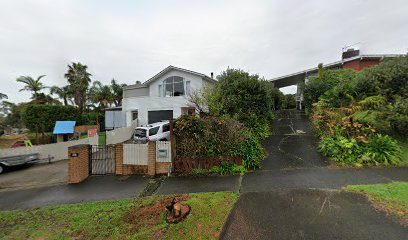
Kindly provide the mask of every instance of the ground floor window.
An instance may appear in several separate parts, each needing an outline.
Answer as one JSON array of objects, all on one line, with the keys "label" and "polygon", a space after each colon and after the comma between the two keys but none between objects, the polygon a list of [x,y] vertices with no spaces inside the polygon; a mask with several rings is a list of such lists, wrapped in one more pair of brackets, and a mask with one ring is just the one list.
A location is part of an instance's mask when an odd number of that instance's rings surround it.
[{"label": "ground floor window", "polygon": [[133,121],[137,119],[138,119],[138,112],[139,111],[136,110],[132,111],[131,115],[132,113],[132,121]]}]

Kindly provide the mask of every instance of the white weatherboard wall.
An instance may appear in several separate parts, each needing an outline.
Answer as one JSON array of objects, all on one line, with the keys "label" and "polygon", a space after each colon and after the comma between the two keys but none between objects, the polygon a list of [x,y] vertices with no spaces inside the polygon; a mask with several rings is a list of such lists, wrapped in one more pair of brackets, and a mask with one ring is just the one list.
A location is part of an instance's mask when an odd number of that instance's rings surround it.
[{"label": "white weatherboard wall", "polygon": [[106,133],[106,144],[108,145],[113,144],[122,143],[132,138],[132,136],[137,125],[137,121],[135,121],[130,125],[132,126],[122,128],[118,128],[114,130],[108,131]]},{"label": "white weatherboard wall", "polygon": [[75,145],[87,144],[94,145],[98,145],[98,135],[89,138],[72,141],[58,143],[43,145],[36,145],[32,147],[22,147],[10,149],[0,149],[0,157],[16,156],[21,155],[36,153],[38,153],[40,158],[48,158],[48,156],[54,157],[51,161],[56,161],[66,159],[68,159],[68,148]]},{"label": "white weatherboard wall", "polygon": [[181,107],[188,107],[189,102],[187,96],[167,97],[159,97],[159,85],[162,84],[165,79],[172,76],[179,76],[183,78],[185,83],[186,81],[190,81],[190,93],[202,87],[203,85],[208,83],[208,81],[202,79],[202,77],[197,75],[177,70],[172,70],[167,73],[163,75],[159,78],[149,84],[149,96],[123,98],[122,107],[122,111],[125,112],[126,118],[126,123],[129,127],[131,123],[131,112],[137,110],[138,114],[139,124],[142,125],[148,124],[148,111],[167,110],[173,110],[173,118],[181,117]]},{"label": "white weatherboard wall", "polygon": [[[157,141],[156,144],[156,162],[171,162],[171,142],[169,141]],[[163,155],[163,156],[160,155],[164,154]]]},{"label": "white weatherboard wall", "polygon": [[132,165],[148,165],[148,144],[123,144],[123,164]]}]

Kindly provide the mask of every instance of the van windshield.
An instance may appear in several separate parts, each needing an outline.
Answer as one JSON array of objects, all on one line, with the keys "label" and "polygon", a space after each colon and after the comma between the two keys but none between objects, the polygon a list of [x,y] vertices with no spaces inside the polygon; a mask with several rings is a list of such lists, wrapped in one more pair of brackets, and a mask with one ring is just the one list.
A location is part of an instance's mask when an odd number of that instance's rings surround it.
[{"label": "van windshield", "polygon": [[135,134],[133,134],[137,137],[142,138],[146,137],[146,130],[144,129],[136,129]]}]

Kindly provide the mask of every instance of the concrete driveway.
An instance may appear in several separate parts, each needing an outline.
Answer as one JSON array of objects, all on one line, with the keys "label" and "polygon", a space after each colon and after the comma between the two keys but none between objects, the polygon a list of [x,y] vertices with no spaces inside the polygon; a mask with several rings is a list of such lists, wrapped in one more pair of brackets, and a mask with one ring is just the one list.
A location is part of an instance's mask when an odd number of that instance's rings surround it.
[{"label": "concrete driveway", "polygon": [[366,168],[358,169],[333,167],[328,160],[317,151],[318,140],[313,134],[313,130],[306,116],[298,111],[283,111],[278,114],[273,127],[273,134],[263,143],[268,153],[263,163],[263,168],[248,174],[244,175],[240,190],[242,194],[231,213],[221,235],[221,239],[314,239],[318,240],[335,239],[408,239],[408,229],[399,224],[396,220],[375,210],[364,196],[354,193],[345,192],[341,190],[342,186],[357,184],[387,183],[393,181],[408,181],[408,168]]},{"label": "concrete driveway", "polygon": [[25,189],[43,187],[63,184],[67,184],[67,160],[63,160],[61,161],[57,161],[50,164],[46,163],[38,163],[30,164],[25,166],[15,167],[6,172],[0,174],[0,192],[9,191],[21,190]]}]

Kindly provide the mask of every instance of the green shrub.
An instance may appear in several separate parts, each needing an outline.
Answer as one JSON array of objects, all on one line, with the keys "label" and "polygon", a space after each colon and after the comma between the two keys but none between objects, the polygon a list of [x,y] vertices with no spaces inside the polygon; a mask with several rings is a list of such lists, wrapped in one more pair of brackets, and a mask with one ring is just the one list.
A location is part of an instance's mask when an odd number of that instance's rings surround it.
[{"label": "green shrub", "polygon": [[326,156],[335,161],[339,163],[352,164],[358,163],[358,159],[360,158],[362,151],[361,147],[357,143],[356,139],[352,139],[350,140],[342,136],[335,136],[333,137],[328,137],[323,139],[320,143],[319,147],[319,151],[323,153]]},{"label": "green shrub", "polygon": [[398,164],[401,160],[400,156],[401,154],[401,148],[397,141],[393,139],[389,136],[380,134],[375,134],[370,137],[367,144],[364,144],[363,151],[364,153],[361,159],[361,163],[366,164],[381,165],[379,164],[388,165],[394,165]]},{"label": "green shrub", "polygon": [[239,166],[235,164],[233,162],[221,161],[218,166],[215,166],[209,171],[223,175],[232,175],[236,173],[240,173],[241,175],[245,173],[246,173],[246,168],[243,166]]},{"label": "green shrub", "polygon": [[389,114],[388,117],[393,133],[396,135],[407,138],[408,136],[408,98],[398,98],[393,106],[393,108]]},{"label": "green shrub", "polygon": [[254,122],[252,126],[250,127],[250,131],[257,137],[261,140],[265,139],[271,135],[271,133],[269,121],[260,119],[258,121]]},{"label": "green shrub", "polygon": [[177,119],[175,123],[174,132],[176,143],[176,153],[178,157],[199,158],[197,157],[227,156],[230,149],[244,141],[244,137],[239,134],[243,131],[244,126],[236,120],[230,119],[221,119],[213,117],[205,117],[201,118],[197,116],[190,116],[184,115]]},{"label": "green shrub", "polygon": [[198,168],[196,169],[192,169],[192,173],[198,175],[204,175],[210,173],[210,170],[206,169],[202,169]]},{"label": "green shrub", "polygon": [[339,163],[355,165],[359,166],[362,165],[397,165],[401,160],[400,156],[401,154],[401,149],[397,141],[387,135],[377,134],[373,134],[368,137],[367,141],[358,141],[354,138],[350,139],[342,136],[326,137],[320,142],[319,151],[331,159]]},{"label": "green shrub", "polygon": [[264,151],[261,143],[259,139],[259,138],[249,131],[246,131],[241,134],[245,135],[245,140],[231,149],[229,153],[230,156],[238,156],[242,157],[243,161],[243,165],[248,169],[251,168],[259,168],[264,157]]},{"label": "green shrub", "polygon": [[78,112],[77,108],[73,106],[53,105],[26,105],[22,112],[22,118],[24,123],[27,128],[34,132],[52,132],[56,121],[65,121],[63,120],[78,121]]}]

